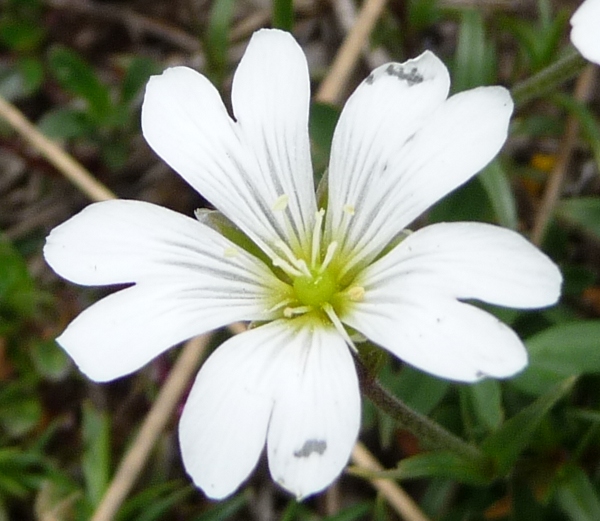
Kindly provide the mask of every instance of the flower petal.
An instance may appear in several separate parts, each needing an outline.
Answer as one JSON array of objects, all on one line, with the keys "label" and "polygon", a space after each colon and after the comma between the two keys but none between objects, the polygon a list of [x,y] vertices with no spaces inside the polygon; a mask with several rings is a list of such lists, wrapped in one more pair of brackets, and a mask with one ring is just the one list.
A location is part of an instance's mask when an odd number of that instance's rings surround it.
[{"label": "flower petal", "polygon": [[234,492],[247,477],[255,466],[265,444],[268,423],[272,410],[278,376],[276,370],[287,340],[286,329],[269,324],[238,335],[218,347],[201,368],[186,403],[179,426],[179,435],[183,461],[187,471],[197,485],[211,498],[220,499]]},{"label": "flower petal", "polygon": [[600,0],[585,0],[575,12],[571,19],[572,30],[571,31],[571,40],[573,44],[586,59],[592,62],[600,64],[600,32],[597,30],[600,25]]},{"label": "flower petal", "polygon": [[270,470],[274,480],[301,499],[326,487],[339,475],[346,464],[357,437],[360,423],[360,399],[355,368],[351,355],[341,336],[334,329],[299,327],[296,331],[290,329],[285,352],[279,365],[280,379],[268,434],[267,444]]},{"label": "flower petal", "polygon": [[242,287],[236,293],[225,288],[202,285],[202,277],[198,276],[194,281],[184,277],[162,277],[151,283],[142,283],[109,295],[82,312],[56,340],[74,360],[84,374],[96,381],[108,381],[135,371],[170,347],[193,336],[239,320],[258,320],[265,316],[263,302],[252,296],[246,296]]},{"label": "flower petal", "polygon": [[235,74],[232,87],[232,104],[239,128],[239,134],[246,147],[254,152],[258,161],[261,178],[255,181],[274,188],[275,194],[287,196],[287,213],[294,228],[294,234],[297,239],[308,239],[313,228],[316,209],[316,202],[309,143],[308,124],[310,93],[309,71],[303,51],[290,34],[279,30],[258,30],[253,36]]},{"label": "flower petal", "polygon": [[[334,133],[329,170],[329,197],[327,223],[328,230],[339,243],[346,229],[350,227],[349,248],[359,240],[355,233],[358,218],[362,224],[368,213],[378,206],[382,196],[389,188],[388,183],[397,182],[398,172],[388,170],[389,162],[403,146],[426,122],[428,117],[447,98],[450,82],[449,75],[445,65],[432,53],[427,51],[420,56],[401,64],[395,63],[386,64],[376,69],[360,85],[346,103]],[[353,210],[358,213],[350,220]],[[393,227],[395,235],[399,228]]]},{"label": "flower petal", "polygon": [[440,223],[425,227],[410,235],[388,254],[366,269],[355,283],[371,290],[394,291],[396,285],[402,286],[408,278],[412,287],[439,295],[460,299],[478,299],[489,303],[516,308],[537,308],[555,304],[560,295],[562,276],[556,265],[545,255],[520,235],[512,231],[488,224],[468,223]]},{"label": "flower petal", "polygon": [[[254,36],[247,49],[248,59],[242,61],[236,92],[235,106],[242,119],[239,126],[229,117],[217,91],[204,76],[186,67],[168,68],[162,75],[152,77],[148,83],[142,110],[142,131],[149,144],[168,164],[270,255],[275,244],[282,240],[289,244],[297,242],[295,235],[304,230],[313,209],[314,195],[305,196],[312,186],[305,150],[307,135],[303,106],[306,102],[306,65],[292,39],[279,31],[263,31]],[[288,83],[284,95],[280,94],[276,106],[260,121],[254,121],[253,107],[245,107],[246,103],[258,102],[262,97],[256,92],[258,82],[250,80],[251,68],[257,66],[257,54],[263,53],[263,69],[278,79],[272,88],[284,91],[285,81],[301,81],[295,88]],[[281,103],[288,101],[291,96],[299,96],[286,120],[282,116]],[[292,152],[288,148],[294,139],[299,139]],[[290,179],[290,172],[299,173],[296,180]],[[255,137],[247,135],[259,129],[261,133]],[[270,123],[274,124],[267,135],[265,129]],[[276,139],[278,131],[286,135]],[[282,61],[290,61],[283,69]],[[288,193],[289,190],[298,190],[297,194]],[[260,83],[266,86],[269,78]],[[272,72],[280,70],[281,76]]]},{"label": "flower petal", "polygon": [[[352,253],[352,261],[354,265],[372,260],[398,232],[435,202],[468,180],[489,162],[497,153],[505,141],[513,105],[508,91],[501,87],[482,87],[452,96],[428,117],[421,128],[397,144],[396,152],[383,157],[379,160],[371,159],[369,164],[376,164],[377,168],[369,169],[369,182],[362,191],[355,194],[345,202],[354,208],[354,214],[350,220],[347,240],[344,248]],[[388,135],[380,139],[395,140],[395,135]]]},{"label": "flower petal", "polygon": [[255,296],[266,293],[264,287],[278,284],[277,280],[263,263],[204,224],[167,209],[145,202],[118,200],[92,204],[75,216],[54,229],[48,237],[44,249],[44,256],[52,268],[61,276],[79,284],[90,285],[116,284],[151,280],[158,276],[172,276],[189,277],[190,285],[220,286],[224,293],[244,291]]},{"label": "flower petal", "polygon": [[523,369],[527,362],[527,352],[516,334],[508,327],[491,315],[470,305],[447,298],[440,298],[426,288],[408,284],[395,284],[393,289],[380,288],[366,291],[364,301],[357,304],[344,318],[345,322],[404,361],[426,372],[449,379],[461,381],[476,381],[486,376],[497,377],[508,377]]}]

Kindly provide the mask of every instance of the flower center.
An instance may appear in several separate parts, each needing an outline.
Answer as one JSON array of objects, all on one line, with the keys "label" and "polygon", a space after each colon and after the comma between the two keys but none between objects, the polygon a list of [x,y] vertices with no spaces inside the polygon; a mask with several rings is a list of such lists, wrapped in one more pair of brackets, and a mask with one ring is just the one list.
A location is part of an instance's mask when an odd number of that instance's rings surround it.
[{"label": "flower center", "polygon": [[311,276],[302,276],[296,277],[293,283],[295,294],[298,300],[302,305],[318,307],[325,303],[330,302],[332,298],[339,290],[335,277],[327,270],[326,270]]}]

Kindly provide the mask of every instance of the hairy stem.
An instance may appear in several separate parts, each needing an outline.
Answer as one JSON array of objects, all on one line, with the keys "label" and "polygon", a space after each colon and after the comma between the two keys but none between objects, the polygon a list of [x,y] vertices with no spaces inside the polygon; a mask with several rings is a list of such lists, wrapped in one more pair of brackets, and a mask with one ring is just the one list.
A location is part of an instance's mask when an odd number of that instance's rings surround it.
[{"label": "hairy stem", "polygon": [[433,450],[448,450],[471,460],[481,460],[485,457],[478,448],[466,442],[440,425],[410,408],[398,398],[392,395],[371,375],[360,361],[356,360],[357,369],[362,392],[378,407],[392,418],[403,428],[413,433],[424,445]]},{"label": "hairy stem", "polygon": [[574,77],[585,67],[588,62],[581,56],[577,50],[571,48],[567,54],[562,58],[529,78],[515,85],[511,91],[512,96],[517,107],[521,107],[531,101],[547,94],[552,91],[558,86]]}]

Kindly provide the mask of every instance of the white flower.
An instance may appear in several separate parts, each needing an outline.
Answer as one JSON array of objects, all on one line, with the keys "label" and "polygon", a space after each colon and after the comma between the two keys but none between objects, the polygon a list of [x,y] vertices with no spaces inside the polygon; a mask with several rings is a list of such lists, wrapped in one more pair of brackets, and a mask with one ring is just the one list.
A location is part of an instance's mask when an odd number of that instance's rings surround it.
[{"label": "white flower", "polygon": [[[555,264],[516,233],[483,223],[434,224],[409,235],[402,230],[436,201],[469,179],[492,159],[504,143],[513,103],[502,87],[479,88],[447,98],[450,80],[446,67],[430,51],[411,61],[383,65],[366,78],[346,104],[335,132],[328,175],[328,194],[321,210],[315,195],[308,136],[309,76],[302,50],[290,35],[273,29],[255,33],[233,79],[233,120],[207,78],[185,67],[171,68],[148,82],[142,113],[143,134],[153,149],[243,232],[234,242],[206,224],[145,202],[117,201],[94,204],[51,232],[44,251],[48,263],[63,277],[84,285],[136,284],[98,301],[78,317],[58,339],[86,375],[100,382],[131,373],[171,346],[190,337],[235,321],[256,321],[262,324],[225,342],[207,360],[196,379],[180,423],[181,450],[187,471],[210,498],[229,496],[252,471],[266,443],[271,474],[280,485],[301,498],[322,490],[340,474],[356,441],[360,423],[360,399],[350,337],[359,332],[408,363],[439,376],[464,381],[510,376],[526,366],[527,354],[517,335],[493,316],[464,301],[473,299],[516,308],[534,308],[553,304],[559,296],[561,276]],[[229,237],[236,235],[231,226],[223,227]]]},{"label": "white flower", "polygon": [[575,12],[570,20],[572,25],[571,36],[572,43],[587,60],[600,64],[600,0],[585,0]]}]

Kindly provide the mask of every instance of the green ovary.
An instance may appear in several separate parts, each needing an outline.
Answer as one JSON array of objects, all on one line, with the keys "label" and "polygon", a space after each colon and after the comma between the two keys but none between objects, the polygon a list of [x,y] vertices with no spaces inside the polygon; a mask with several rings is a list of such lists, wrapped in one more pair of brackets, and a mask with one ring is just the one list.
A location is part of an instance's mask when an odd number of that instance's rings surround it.
[{"label": "green ovary", "polygon": [[324,303],[331,302],[332,298],[339,290],[336,279],[332,274],[326,270],[322,273],[316,274],[312,277],[306,276],[301,276],[296,278],[293,283],[293,287],[298,300],[302,305],[314,307],[319,307]]}]

